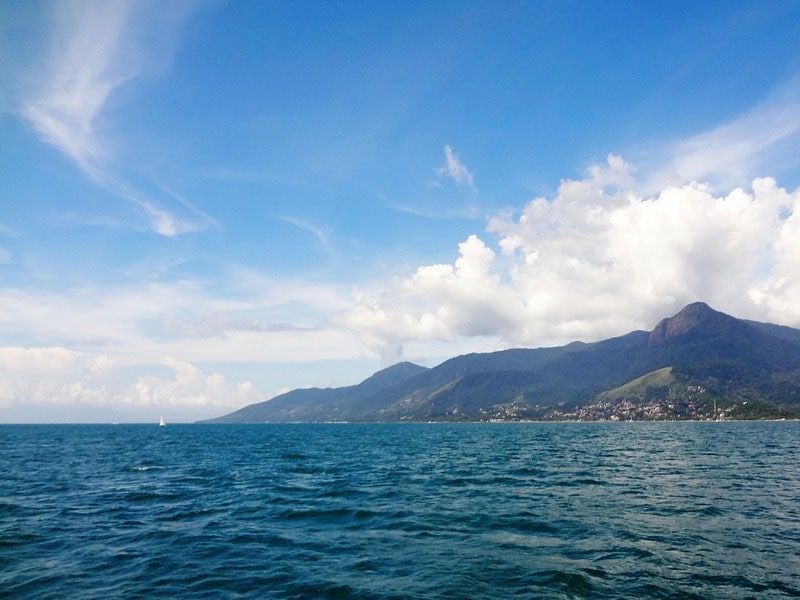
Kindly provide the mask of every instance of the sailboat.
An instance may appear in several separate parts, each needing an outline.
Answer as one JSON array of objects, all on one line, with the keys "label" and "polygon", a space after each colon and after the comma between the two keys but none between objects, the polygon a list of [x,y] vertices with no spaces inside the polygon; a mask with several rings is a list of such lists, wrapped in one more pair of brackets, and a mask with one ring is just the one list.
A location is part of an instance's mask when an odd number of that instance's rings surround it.
[{"label": "sailboat", "polygon": [[164,427],[165,426],[165,422],[163,416],[161,416],[159,424],[160,427]]}]

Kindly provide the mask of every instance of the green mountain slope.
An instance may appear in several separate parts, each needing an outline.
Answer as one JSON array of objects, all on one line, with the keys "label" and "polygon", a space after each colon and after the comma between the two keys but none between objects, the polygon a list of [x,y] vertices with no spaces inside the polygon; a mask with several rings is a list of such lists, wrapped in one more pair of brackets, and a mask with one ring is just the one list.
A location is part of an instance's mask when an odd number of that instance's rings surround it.
[{"label": "green mountain slope", "polygon": [[654,389],[662,389],[675,383],[676,380],[672,372],[672,367],[666,367],[652,372],[635,379],[619,387],[607,391],[600,394],[597,399],[601,401],[611,401],[636,398],[643,399]]}]

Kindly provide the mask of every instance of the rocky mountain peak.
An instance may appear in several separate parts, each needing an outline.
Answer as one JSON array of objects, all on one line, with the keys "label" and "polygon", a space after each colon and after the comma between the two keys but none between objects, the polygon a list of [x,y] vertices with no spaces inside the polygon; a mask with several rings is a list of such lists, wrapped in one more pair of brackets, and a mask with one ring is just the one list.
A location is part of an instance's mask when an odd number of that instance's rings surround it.
[{"label": "rocky mountain peak", "polygon": [[688,305],[675,315],[661,320],[651,333],[648,340],[648,346],[658,345],[667,341],[684,335],[700,326],[705,326],[726,316],[714,310],[703,302],[697,302]]}]

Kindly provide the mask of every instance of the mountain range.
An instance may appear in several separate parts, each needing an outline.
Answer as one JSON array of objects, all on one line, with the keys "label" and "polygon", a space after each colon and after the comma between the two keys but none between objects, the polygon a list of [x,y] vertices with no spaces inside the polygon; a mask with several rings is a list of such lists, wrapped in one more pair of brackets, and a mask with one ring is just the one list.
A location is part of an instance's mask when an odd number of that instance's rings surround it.
[{"label": "mountain range", "polygon": [[662,320],[652,331],[639,331],[593,343],[574,342],[561,347],[507,350],[458,356],[429,369],[406,361],[380,371],[356,385],[336,388],[297,389],[209,421],[215,423],[385,421],[606,420],[693,420],[800,418],[800,329],[733,318],[700,302],[688,305],[674,316]]}]

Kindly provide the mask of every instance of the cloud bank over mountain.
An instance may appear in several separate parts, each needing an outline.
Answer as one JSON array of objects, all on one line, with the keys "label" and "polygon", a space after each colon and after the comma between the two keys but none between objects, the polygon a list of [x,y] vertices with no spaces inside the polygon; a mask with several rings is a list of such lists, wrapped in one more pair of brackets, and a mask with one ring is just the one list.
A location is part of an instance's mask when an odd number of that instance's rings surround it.
[{"label": "cloud bank over mountain", "polygon": [[577,339],[591,341],[636,328],[649,328],[657,316],[700,298],[733,313],[794,325],[800,324],[800,312],[795,301],[800,295],[796,275],[800,270],[800,189],[790,193],[770,177],[754,179],[750,189],[735,188],[719,195],[709,185],[695,181],[668,187],[649,197],[638,195],[634,166],[611,154],[604,165],[592,166],[583,179],[562,181],[554,198],[535,197],[518,213],[511,211],[491,217],[485,234],[471,236],[459,245],[459,257],[451,264],[426,265],[382,288],[358,291],[354,296],[356,307],[337,318],[339,322],[361,334],[372,347],[395,355],[402,344],[427,339],[451,340],[459,337],[494,336],[505,346],[550,345]]}]

